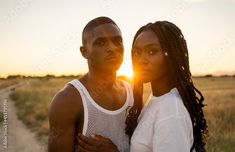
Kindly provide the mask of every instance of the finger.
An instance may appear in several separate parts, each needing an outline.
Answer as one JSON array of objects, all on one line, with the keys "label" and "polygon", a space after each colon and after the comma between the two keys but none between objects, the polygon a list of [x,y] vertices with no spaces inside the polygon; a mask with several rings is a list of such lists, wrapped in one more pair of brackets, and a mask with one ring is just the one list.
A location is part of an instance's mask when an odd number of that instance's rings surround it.
[{"label": "finger", "polygon": [[79,139],[85,142],[86,142],[86,143],[91,145],[89,138],[81,134],[77,137],[79,137]]},{"label": "finger", "polygon": [[92,151],[82,148],[84,147],[78,146],[78,152],[92,152]]},{"label": "finger", "polygon": [[108,142],[112,141],[108,138],[102,136],[100,135],[94,134],[92,135],[93,139],[99,140],[100,141]]},{"label": "finger", "polygon": [[98,140],[102,140],[106,138],[102,136],[101,135],[93,134],[92,134],[91,137]]},{"label": "finger", "polygon": [[87,143],[83,140],[80,140],[82,139],[78,137],[77,139],[79,147],[83,147],[81,148],[89,151],[93,151],[97,148],[96,147]]},{"label": "finger", "polygon": [[88,144],[94,146],[99,146],[100,144],[101,143],[96,140],[92,138],[84,136],[85,135],[81,135],[80,134],[79,139],[82,140]]},{"label": "finger", "polygon": [[108,138],[104,137],[100,135],[97,135],[93,134],[92,137],[93,138],[101,143],[101,147],[105,148],[103,147],[110,149],[111,151],[111,149],[115,151],[118,151],[118,149],[116,145],[114,144],[113,144],[112,140],[111,140]]}]

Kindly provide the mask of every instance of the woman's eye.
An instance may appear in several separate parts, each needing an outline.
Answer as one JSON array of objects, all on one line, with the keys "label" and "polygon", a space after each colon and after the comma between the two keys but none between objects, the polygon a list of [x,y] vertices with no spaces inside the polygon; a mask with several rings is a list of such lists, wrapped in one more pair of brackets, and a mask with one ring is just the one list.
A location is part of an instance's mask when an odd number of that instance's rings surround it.
[{"label": "woman's eye", "polygon": [[139,56],[140,54],[140,52],[138,51],[133,51],[133,56]]},{"label": "woman's eye", "polygon": [[154,49],[150,49],[152,50],[148,50],[148,54],[151,55],[155,54],[156,50]]}]

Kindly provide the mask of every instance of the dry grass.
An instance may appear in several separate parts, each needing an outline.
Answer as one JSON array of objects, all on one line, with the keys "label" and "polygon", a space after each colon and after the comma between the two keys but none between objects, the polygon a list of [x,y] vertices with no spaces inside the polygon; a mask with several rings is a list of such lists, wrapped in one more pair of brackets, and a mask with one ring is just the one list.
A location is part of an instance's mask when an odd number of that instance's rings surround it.
[{"label": "dry grass", "polygon": [[[235,128],[234,130],[235,122],[235,78],[195,78],[194,80],[195,84],[204,95],[207,106],[205,109],[205,114],[208,124],[209,131],[210,135],[208,139],[207,146],[207,151],[212,152],[231,152],[235,151]],[[33,130],[37,132],[38,137],[41,139],[46,139],[48,132],[48,119],[47,117],[48,107],[52,98],[56,92],[64,86],[67,82],[71,80],[70,78],[56,78],[52,79],[38,79],[30,80],[29,84],[23,87],[12,94],[11,93],[11,98],[15,100],[16,105],[19,110],[18,115],[21,120]],[[146,100],[151,90],[149,84],[145,86],[144,99]]]},{"label": "dry grass", "polygon": [[[0,89],[7,88],[7,87],[18,83],[22,80],[19,79],[0,79]],[[3,120],[3,108],[0,102],[0,124]]]},{"label": "dry grass", "polygon": [[22,79],[0,79],[0,89],[2,89],[15,84],[19,83],[21,80]]},{"label": "dry grass", "polygon": [[208,151],[215,152],[234,152],[235,150],[235,127],[234,129],[235,123],[235,78],[210,78],[204,79],[206,78],[201,78],[199,79],[195,79],[195,82],[198,87],[202,92],[204,95],[207,106],[205,109],[205,115],[207,119],[209,132],[209,135],[207,147]]},{"label": "dry grass", "polygon": [[0,115],[0,124],[3,120],[3,115],[2,108],[1,106]]},{"label": "dry grass", "polygon": [[[3,120],[3,108],[1,104],[0,105],[0,124]],[[0,101],[2,101],[2,98],[0,96]]]},{"label": "dry grass", "polygon": [[47,139],[49,126],[48,121],[48,110],[50,103],[50,102],[57,91],[62,88],[67,82],[71,80],[72,79],[66,78],[55,78],[53,79],[34,79],[28,80],[28,84],[18,89],[14,92],[10,94],[10,98],[14,101],[15,101],[15,104],[18,109],[18,113],[17,114],[19,119],[21,119],[31,130],[36,132],[40,140],[44,140],[45,143]]}]

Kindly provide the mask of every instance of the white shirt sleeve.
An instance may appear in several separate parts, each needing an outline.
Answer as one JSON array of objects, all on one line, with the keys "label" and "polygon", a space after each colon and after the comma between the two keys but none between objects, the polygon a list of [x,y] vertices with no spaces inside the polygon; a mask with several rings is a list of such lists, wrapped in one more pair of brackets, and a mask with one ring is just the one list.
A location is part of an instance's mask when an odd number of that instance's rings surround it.
[{"label": "white shirt sleeve", "polygon": [[173,116],[159,122],[156,122],[154,126],[153,143],[153,152],[190,152],[190,149],[192,145],[190,145],[189,129],[185,119],[183,117],[179,117]]}]

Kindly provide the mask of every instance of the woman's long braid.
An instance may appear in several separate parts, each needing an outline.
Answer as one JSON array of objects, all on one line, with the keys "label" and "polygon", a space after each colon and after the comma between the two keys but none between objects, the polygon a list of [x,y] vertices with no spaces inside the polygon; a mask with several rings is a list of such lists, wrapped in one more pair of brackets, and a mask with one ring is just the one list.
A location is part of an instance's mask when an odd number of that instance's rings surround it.
[{"label": "woman's long braid", "polygon": [[[191,152],[195,148],[196,152],[201,152],[205,151],[205,138],[208,133],[206,121],[204,115],[202,108],[204,107],[203,101],[204,99],[200,91],[196,89],[191,78],[191,74],[189,66],[189,62],[187,45],[185,40],[180,29],[175,25],[169,22],[165,21],[160,21],[153,24],[148,24],[139,29],[135,35],[133,43],[139,34],[145,30],[150,30],[154,32],[157,36],[160,42],[163,51],[167,53],[167,57],[166,58],[170,68],[172,76],[177,82],[176,86],[189,113],[192,121],[194,136],[194,144],[192,145]],[[137,121],[139,113],[133,113],[133,112],[128,115],[126,122],[127,126],[126,129],[126,133],[131,136],[137,124],[137,122],[135,124],[130,124],[131,120],[135,117]],[[136,94],[136,98],[134,95],[135,104],[137,102],[143,102],[141,97],[141,101],[138,99],[140,95],[139,92],[135,93],[135,87],[139,88],[143,87],[136,85],[134,88],[134,94]],[[133,109],[143,108],[142,107],[133,105]]]}]

